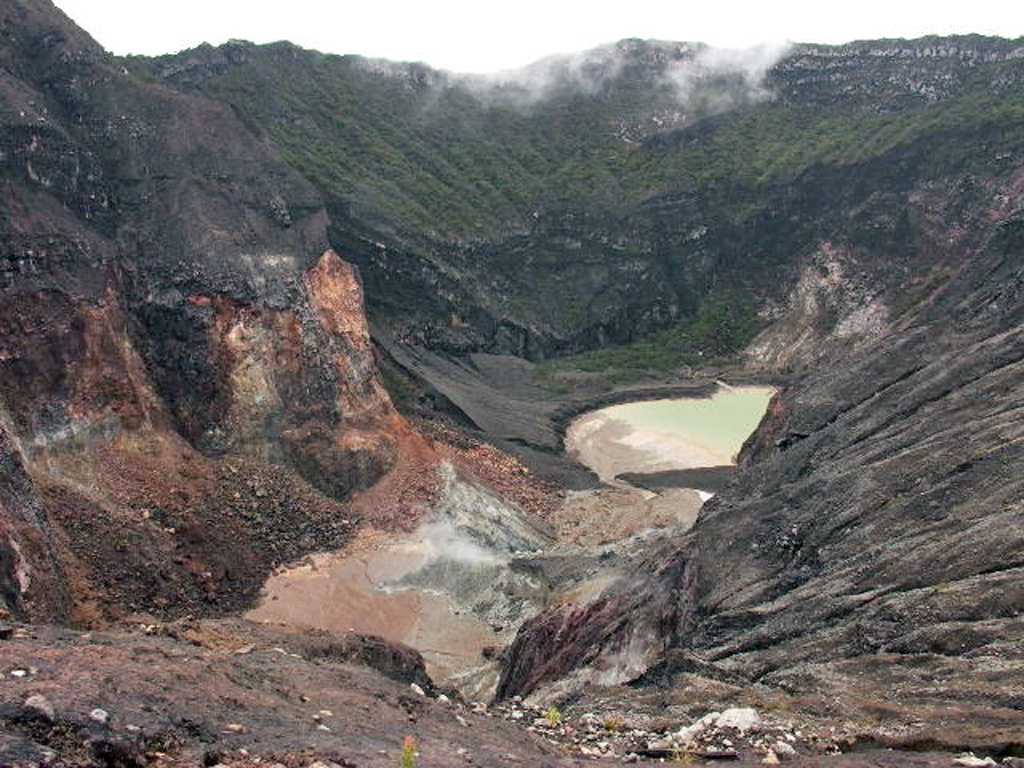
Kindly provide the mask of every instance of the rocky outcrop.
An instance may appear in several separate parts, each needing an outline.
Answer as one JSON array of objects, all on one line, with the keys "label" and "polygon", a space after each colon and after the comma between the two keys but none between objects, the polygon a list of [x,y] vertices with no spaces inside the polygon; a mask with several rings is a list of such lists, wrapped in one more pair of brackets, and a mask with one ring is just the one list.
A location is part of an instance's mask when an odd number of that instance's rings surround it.
[{"label": "rocky outcrop", "polygon": [[325,211],[317,193],[222,105],[133,77],[49,3],[13,3],[0,8],[0,175],[3,301],[0,310],[0,398],[4,416],[5,495],[1,565],[5,602],[28,615],[91,621],[111,611],[151,610],[178,613],[203,605],[216,610],[250,601],[262,577],[276,562],[342,541],[357,517],[342,505],[353,494],[377,482],[418,439],[397,414],[379,379],[364,314],[360,276],[328,246]]},{"label": "rocky outcrop", "polygon": [[91,765],[144,765],[159,761],[175,765],[223,764],[248,765],[286,761],[289,765],[397,766],[406,736],[413,738],[421,763],[439,766],[518,764],[552,766],[582,765],[555,746],[505,720],[483,716],[430,690],[421,659],[412,649],[387,645],[374,638],[318,632],[277,632],[239,622],[188,622],[170,625],[147,625],[144,632],[84,634],[44,627],[15,629],[16,636],[0,644],[0,663],[23,674],[6,682],[0,695],[0,759],[20,765],[57,761]]},{"label": "rocky outcrop", "polygon": [[947,99],[969,84],[975,77],[991,77],[991,87],[998,91],[1018,90],[1024,81],[1024,45],[1019,41],[988,38],[978,35],[956,35],[947,37],[929,36],[912,40],[901,39],[860,41],[837,46],[799,45],[772,68],[767,82],[782,98],[820,105],[833,105],[838,101],[849,106],[881,112],[893,112]]},{"label": "rocky outcrop", "polygon": [[38,497],[23,463],[22,456],[6,428],[0,427],[0,607],[10,614],[23,619],[38,607],[39,612],[62,616],[68,609],[68,596],[56,556],[44,506]]},{"label": "rocky outcrop", "polygon": [[807,261],[796,284],[784,304],[785,308],[744,352],[751,366],[775,370],[810,367],[824,359],[865,345],[889,332],[890,309],[884,298],[884,285],[878,282],[871,265],[856,264],[856,255],[841,245],[824,241]]}]

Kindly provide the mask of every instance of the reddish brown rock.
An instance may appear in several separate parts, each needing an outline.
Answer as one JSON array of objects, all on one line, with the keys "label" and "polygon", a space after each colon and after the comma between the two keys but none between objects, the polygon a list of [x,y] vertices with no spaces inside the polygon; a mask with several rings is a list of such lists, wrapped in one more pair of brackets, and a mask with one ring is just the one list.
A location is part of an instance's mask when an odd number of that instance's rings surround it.
[{"label": "reddish brown rock", "polygon": [[0,90],[0,200],[0,397],[5,473],[0,514],[0,595],[14,613],[91,624],[139,610],[165,615],[230,610],[250,603],[270,568],[313,550],[341,547],[361,515],[348,501],[399,466],[406,482],[384,488],[362,509],[397,524],[411,524],[429,500],[430,483],[409,481],[418,474],[431,477],[432,451],[393,409],[374,364],[358,274],[327,246],[325,211],[316,192],[222,105],[134,79],[50,4],[13,2],[0,7],[0,62],[12,87]]},{"label": "reddish brown rock", "polygon": [[[27,638],[0,643],[0,666],[31,664],[39,673],[5,683],[0,690],[0,761],[20,763],[49,749],[66,764],[91,764],[90,758],[114,752],[141,761],[154,761],[154,751],[167,754],[162,764],[197,765],[208,755],[218,755],[226,764],[270,764],[282,759],[291,765],[311,765],[319,759],[345,765],[396,766],[404,737],[414,736],[423,766],[465,766],[468,756],[478,765],[579,766],[563,747],[549,743],[506,720],[481,716],[413,691],[413,682],[430,690],[419,655],[409,649],[358,636],[275,631],[241,623],[188,623],[158,627],[151,635],[109,633],[84,635],[46,627],[32,628]],[[44,696],[54,711],[52,723],[42,722],[24,710],[24,701],[30,696]],[[89,715],[97,707],[109,713],[109,723],[103,726]],[[245,653],[235,653],[243,642],[252,647]]]}]

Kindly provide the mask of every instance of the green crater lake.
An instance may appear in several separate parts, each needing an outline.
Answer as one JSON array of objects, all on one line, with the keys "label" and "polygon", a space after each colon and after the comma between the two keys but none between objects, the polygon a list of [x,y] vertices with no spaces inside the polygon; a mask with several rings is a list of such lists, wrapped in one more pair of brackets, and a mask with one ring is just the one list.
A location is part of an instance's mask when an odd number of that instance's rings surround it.
[{"label": "green crater lake", "polygon": [[648,472],[718,466],[733,464],[740,448],[759,423],[775,390],[771,387],[755,386],[722,386],[709,398],[679,398],[633,402],[612,406],[585,414],[571,424],[566,435],[566,447],[569,455],[595,471],[604,482],[617,484],[614,477],[624,472]]}]

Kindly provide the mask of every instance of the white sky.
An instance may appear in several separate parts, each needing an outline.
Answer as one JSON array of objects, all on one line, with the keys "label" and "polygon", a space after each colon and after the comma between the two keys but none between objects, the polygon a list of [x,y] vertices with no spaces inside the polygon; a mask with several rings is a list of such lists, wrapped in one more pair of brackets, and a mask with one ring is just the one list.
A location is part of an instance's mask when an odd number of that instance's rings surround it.
[{"label": "white sky", "polygon": [[516,0],[497,4],[478,0],[251,0],[55,0],[56,4],[103,45],[115,53],[155,54],[173,52],[205,42],[218,44],[234,37],[261,43],[286,39],[302,46],[332,53],[355,53],[398,60],[424,61],[436,67],[465,72],[488,72],[521,66],[551,53],[573,52],[629,37],[702,42],[725,47],[744,47],[758,43],[787,41],[836,43],[859,39],[974,32],[1012,37],[1024,36],[1024,3],[1019,0],[628,0]]}]

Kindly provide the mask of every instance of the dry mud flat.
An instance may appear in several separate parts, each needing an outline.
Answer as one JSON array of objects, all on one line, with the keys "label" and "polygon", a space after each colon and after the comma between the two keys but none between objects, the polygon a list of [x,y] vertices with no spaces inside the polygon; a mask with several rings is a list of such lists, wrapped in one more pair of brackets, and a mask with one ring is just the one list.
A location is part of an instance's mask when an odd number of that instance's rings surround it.
[{"label": "dry mud flat", "polygon": [[253,620],[300,628],[311,628],[336,632],[364,632],[409,645],[424,655],[430,675],[442,686],[456,688],[470,699],[490,699],[498,679],[497,655],[489,652],[510,642],[520,622],[545,607],[551,584],[539,569],[522,564],[534,553],[549,549],[555,540],[552,527],[464,476],[450,463],[438,468],[441,490],[435,509],[414,530],[397,538],[394,533],[366,530],[357,543],[343,551],[318,555],[281,569],[267,581],[261,602],[247,617]]},{"label": "dry mud flat", "polygon": [[456,686],[468,694],[483,694],[495,685],[498,671],[484,659],[485,648],[503,645],[510,639],[500,625],[491,625],[459,607],[444,593],[402,585],[402,581],[434,561],[440,555],[430,536],[366,545],[355,552],[322,554],[306,558],[302,564],[282,570],[267,582],[263,601],[246,615],[250,620],[300,628],[314,628],[339,633],[352,632],[376,636],[418,649],[426,661],[426,668],[432,679],[445,686]]}]

